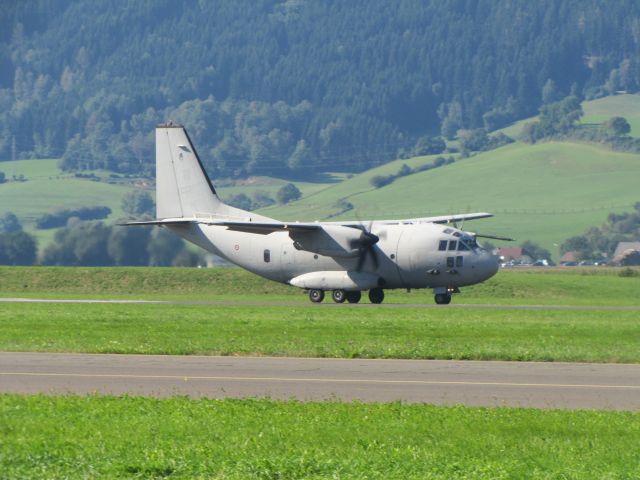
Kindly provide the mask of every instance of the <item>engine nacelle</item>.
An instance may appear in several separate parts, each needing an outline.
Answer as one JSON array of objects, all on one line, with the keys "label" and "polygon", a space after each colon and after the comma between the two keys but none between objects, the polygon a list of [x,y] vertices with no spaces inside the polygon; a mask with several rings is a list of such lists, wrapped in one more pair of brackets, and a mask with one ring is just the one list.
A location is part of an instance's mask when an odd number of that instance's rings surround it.
[{"label": "engine nacelle", "polygon": [[317,230],[310,232],[291,231],[289,234],[294,242],[294,247],[297,249],[334,257],[354,257],[359,254],[362,243],[363,232],[359,229],[337,225],[323,225],[321,230]]}]

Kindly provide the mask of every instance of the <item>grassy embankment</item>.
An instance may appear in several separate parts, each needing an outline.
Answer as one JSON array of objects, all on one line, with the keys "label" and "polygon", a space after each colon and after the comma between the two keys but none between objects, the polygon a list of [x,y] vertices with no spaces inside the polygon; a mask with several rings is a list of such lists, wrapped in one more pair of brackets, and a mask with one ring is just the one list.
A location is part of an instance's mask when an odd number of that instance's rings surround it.
[{"label": "grassy embankment", "polygon": [[[84,299],[116,298],[122,299],[225,301],[243,300],[263,303],[277,301],[298,302],[311,307],[303,290],[263,279],[238,268],[216,268],[204,269],[137,267],[14,267],[0,266],[0,297],[65,298]],[[542,268],[503,270],[486,282],[462,289],[462,293],[454,296],[453,304],[549,305],[640,306],[640,299],[637,294],[640,288],[640,269],[628,269],[595,267],[589,268]],[[387,290],[384,304],[433,303],[432,290],[414,290],[408,293],[403,290]],[[623,276],[625,272],[631,272],[631,277]],[[362,302],[369,302],[364,294]],[[329,298],[324,303],[331,303]]]},{"label": "grassy embankment", "polygon": [[125,397],[27,397],[0,395],[0,428],[4,435],[0,450],[0,470],[5,478],[218,478],[223,479],[370,478],[388,479],[513,478],[637,478],[640,474],[640,414],[628,412],[546,411],[527,409],[498,409],[389,404],[359,404],[276,402],[265,400],[227,400],[149,399]]},{"label": "grassy embankment", "polygon": [[637,184],[640,173],[640,155],[616,152],[600,147],[583,144],[552,142],[533,145],[513,144],[435,169],[400,178],[387,186],[375,190],[369,183],[369,177],[397,172],[402,164],[426,163],[428,158],[397,161],[366,172],[288,205],[262,209],[261,213],[281,219],[324,219],[340,210],[336,202],[345,197],[355,209],[335,218],[355,218],[356,213],[361,219],[380,218],[400,218],[483,211],[497,214],[494,218],[465,223],[465,229],[486,233],[511,236],[519,242],[530,240],[538,242],[559,258],[558,248],[567,238],[581,233],[587,228],[605,223],[608,213],[632,210],[635,202],[640,201]]},{"label": "grassy embankment", "polygon": [[[140,291],[139,298],[160,298],[221,300],[215,305],[182,304],[160,305],[74,304],[5,304],[0,311],[0,350],[192,354],[306,356],[327,357],[490,359],[517,360],[619,362],[640,362],[637,346],[640,341],[640,311],[615,309],[616,305],[637,306],[640,276],[627,278],[614,275],[615,270],[595,271],[589,276],[570,271],[552,272],[503,272],[493,280],[470,290],[466,301],[503,303],[507,308],[426,308],[404,303],[424,297],[418,294],[397,293],[389,296],[388,302],[396,300],[400,305],[312,305],[301,294],[287,295],[292,289],[265,282],[238,270],[224,269],[209,271],[178,269],[87,269],[83,270],[63,269],[0,269],[0,290],[4,296],[24,296],[20,284],[32,295],[91,297],[130,297],[123,292]],[[527,310],[508,308],[509,303],[561,303],[570,308],[561,310],[545,308]],[[269,294],[242,296],[240,292],[252,285]],[[241,298],[252,300],[257,304],[224,304]]]}]

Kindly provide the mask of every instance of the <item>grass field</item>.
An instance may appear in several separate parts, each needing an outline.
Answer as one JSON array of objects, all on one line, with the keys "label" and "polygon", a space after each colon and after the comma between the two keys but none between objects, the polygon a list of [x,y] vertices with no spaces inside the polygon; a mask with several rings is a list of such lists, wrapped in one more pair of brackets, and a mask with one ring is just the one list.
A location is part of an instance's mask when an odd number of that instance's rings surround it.
[{"label": "grass field", "polygon": [[[104,181],[94,181],[76,177],[59,169],[57,159],[41,159],[0,162],[0,171],[4,172],[8,181],[0,186],[0,217],[9,211],[16,214],[27,231],[36,237],[41,251],[53,240],[56,229],[38,230],[34,224],[36,218],[46,213],[50,213],[61,209],[76,209],[83,206],[94,206],[105,205],[112,209],[112,213],[106,221],[110,223],[126,216],[121,208],[122,200],[125,194],[141,187],[125,183],[111,184]],[[253,177],[236,186],[218,187],[217,191],[223,199],[239,193],[244,193],[251,197],[254,192],[261,190],[270,193],[274,198],[278,189],[289,181],[267,177]],[[308,182],[294,182],[304,195],[309,195],[324,188],[330,184],[341,180],[341,176],[329,177],[316,183]],[[27,181],[17,182],[12,180],[14,176],[24,175]],[[96,171],[101,178],[108,178],[109,172]],[[149,193],[155,195],[152,184],[148,189]]]},{"label": "grass field", "polygon": [[0,162],[0,168],[10,180],[14,175],[24,175],[27,181],[23,182],[10,181],[0,186],[0,216],[11,211],[19,218],[25,229],[36,237],[41,251],[53,240],[56,229],[39,230],[35,228],[35,219],[41,215],[63,209],[75,209],[85,206],[108,206],[112,211],[108,221],[112,221],[125,216],[121,208],[122,199],[126,193],[134,190],[134,186],[118,185],[78,178],[70,174],[61,172],[57,166],[57,159],[47,159],[43,160],[23,160],[12,162]]},{"label": "grass field", "polygon": [[[640,137],[640,95],[636,94],[625,94],[605,97],[594,100],[582,102],[584,116],[579,120],[584,124],[600,124],[615,116],[621,116],[627,119],[631,127],[630,135],[636,137]],[[498,131],[517,139],[521,133],[523,126],[527,123],[534,121],[537,117],[526,118]]]},{"label": "grass field", "polygon": [[0,311],[0,351],[21,351],[163,354],[237,355],[305,357],[508,360],[529,361],[571,361],[640,363],[640,311],[592,310],[523,310],[488,308],[444,308],[343,306],[303,304],[299,306],[240,305],[5,304]]},{"label": "grass field", "polygon": [[[238,268],[212,268],[208,269],[133,267],[12,267],[0,266],[0,297],[79,298],[120,298],[127,299],[224,301],[228,300],[277,301],[308,303],[308,298],[304,291],[297,288],[269,281]],[[549,305],[589,305],[640,306],[640,269],[577,268],[504,269],[488,281],[462,289],[462,293],[454,296],[454,303]],[[415,290],[409,293],[403,290],[386,290],[385,304],[433,303],[432,292],[428,290]],[[621,276],[630,272],[631,276]]]},{"label": "grass field", "polygon": [[599,124],[604,122],[615,116],[621,116],[627,119],[631,127],[630,135],[636,137],[640,136],[640,95],[634,94],[626,94],[606,97],[583,103],[584,116],[581,120],[582,123],[589,124]]},{"label": "grass field", "polygon": [[[18,296],[78,298],[137,298],[218,301],[214,304],[40,304],[6,303],[0,310],[0,349],[15,351],[63,351],[108,353],[258,355],[328,357],[478,359],[613,362],[640,363],[640,309],[624,310],[618,306],[639,306],[640,276],[620,277],[619,270],[507,271],[455,298],[454,302],[502,304],[483,308],[424,308],[410,303],[432,303],[431,294],[392,292],[381,306],[314,305],[298,290],[265,281],[237,269],[195,270],[191,269],[113,268],[109,269],[1,268],[0,273],[1,296]],[[542,308],[530,309],[508,308],[509,304],[566,305],[565,309]]]},{"label": "grass field", "polygon": [[640,477],[640,414],[627,412],[543,411],[528,409],[498,409],[389,404],[357,404],[278,402],[266,400],[228,400],[148,399],[132,397],[57,397],[1,395],[0,400],[0,470],[3,478],[167,478],[266,479],[505,479],[509,478],[558,479],[606,478],[627,479]]}]

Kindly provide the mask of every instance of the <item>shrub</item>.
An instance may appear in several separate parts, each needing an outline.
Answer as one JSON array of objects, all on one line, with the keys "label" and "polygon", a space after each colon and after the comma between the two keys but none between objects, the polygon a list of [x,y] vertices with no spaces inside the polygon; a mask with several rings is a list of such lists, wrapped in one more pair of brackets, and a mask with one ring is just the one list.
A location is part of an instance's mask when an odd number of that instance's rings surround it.
[{"label": "shrub", "polygon": [[72,210],[68,209],[58,211],[50,214],[46,214],[35,220],[36,228],[43,229],[58,228],[66,225],[68,220],[73,217],[76,217],[82,220],[98,220],[106,218],[112,212],[110,208],[106,206],[97,206],[93,207],[83,207],[79,209]]},{"label": "shrub", "polygon": [[299,199],[302,195],[299,189],[292,183],[288,183],[279,189],[276,195],[278,202],[282,204],[286,204]]}]

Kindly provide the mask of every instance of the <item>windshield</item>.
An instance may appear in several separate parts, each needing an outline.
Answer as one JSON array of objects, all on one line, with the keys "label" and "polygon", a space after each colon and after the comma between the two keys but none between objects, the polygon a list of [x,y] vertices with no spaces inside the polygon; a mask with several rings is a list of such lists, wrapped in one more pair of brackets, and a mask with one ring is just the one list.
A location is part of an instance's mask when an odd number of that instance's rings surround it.
[{"label": "windshield", "polygon": [[[460,240],[460,250],[474,250],[479,247],[475,237],[464,235]],[[463,248],[463,244],[465,248]]]}]

